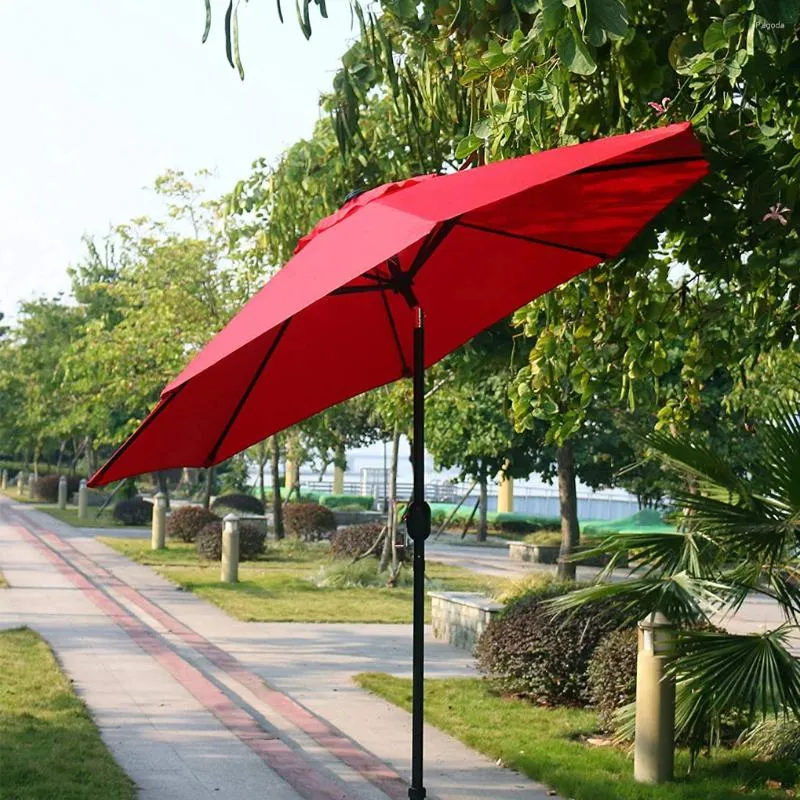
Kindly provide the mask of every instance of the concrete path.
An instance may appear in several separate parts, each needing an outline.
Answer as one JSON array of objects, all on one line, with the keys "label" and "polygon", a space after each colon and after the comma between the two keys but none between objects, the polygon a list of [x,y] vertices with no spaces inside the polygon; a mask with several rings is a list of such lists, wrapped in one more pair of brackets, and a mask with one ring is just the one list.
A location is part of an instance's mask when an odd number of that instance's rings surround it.
[{"label": "concrete path", "polygon": [[[37,511],[0,498],[0,568],[11,588],[0,591],[0,627],[29,625],[48,640],[95,717],[103,737],[118,761],[139,787],[142,800],[186,800],[202,798],[293,800],[405,800],[410,769],[410,715],[355,687],[349,676],[360,671],[383,671],[405,676],[410,674],[410,625],[317,625],[238,622],[193,594],[181,591],[148,568],[133,563],[93,538],[104,531],[75,529]],[[430,797],[442,800],[542,800],[550,795],[545,788],[491,762],[435,729],[426,728],[426,783]],[[426,670],[429,677],[475,674],[468,654],[427,638]]]}]

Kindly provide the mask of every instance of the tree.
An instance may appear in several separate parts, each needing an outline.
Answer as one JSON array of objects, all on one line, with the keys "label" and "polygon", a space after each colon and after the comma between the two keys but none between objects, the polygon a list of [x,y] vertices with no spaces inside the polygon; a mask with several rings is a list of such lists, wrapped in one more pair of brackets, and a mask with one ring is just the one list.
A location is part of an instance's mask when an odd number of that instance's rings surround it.
[{"label": "tree", "polygon": [[[343,68],[327,106],[353,130],[359,126],[359,99],[378,86],[424,127],[426,118],[442,119],[441,135],[450,135],[455,157],[491,160],[689,117],[707,144],[713,175],[645,233],[618,263],[604,266],[522,311],[516,320],[530,340],[530,356],[512,388],[518,424],[524,427],[532,417],[549,421],[548,439],[560,449],[564,550],[578,535],[574,498],[574,439],[588,422],[587,411],[613,410],[615,392],[630,410],[651,402],[659,426],[691,427],[704,401],[704,388],[721,367],[731,375],[731,391],[765,350],[790,346],[797,338],[797,234],[790,210],[798,195],[797,166],[800,162],[796,97],[800,78],[800,43],[790,35],[776,36],[777,24],[796,25],[800,8],[763,2],[694,3],[687,15],[684,3],[610,0],[582,0],[569,4],[467,3],[433,0],[414,6],[383,2],[383,15],[370,17],[371,28],[362,35],[360,54],[372,70]],[[665,392],[659,382],[679,358],[682,364],[678,378]],[[676,316],[681,318],[679,345],[675,345],[670,327]],[[460,120],[468,120],[469,130],[459,130]]]}]

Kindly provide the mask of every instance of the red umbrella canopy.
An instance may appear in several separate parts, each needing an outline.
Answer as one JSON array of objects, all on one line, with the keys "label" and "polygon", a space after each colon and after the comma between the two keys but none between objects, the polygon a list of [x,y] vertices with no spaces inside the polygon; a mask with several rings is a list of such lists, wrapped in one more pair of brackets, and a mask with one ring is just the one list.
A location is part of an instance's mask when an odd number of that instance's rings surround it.
[{"label": "red umbrella canopy", "polygon": [[660,211],[707,173],[708,165],[688,122],[548,151],[443,176],[425,176],[379,187],[354,198],[300,241],[295,255],[163,391],[159,403],[139,428],[89,481],[95,486],[133,475],[181,466],[207,466],[217,463],[274,433],[364,391],[410,375],[415,305],[424,309],[426,330],[425,365],[429,366],[517,308],[602,261],[617,256]]}]

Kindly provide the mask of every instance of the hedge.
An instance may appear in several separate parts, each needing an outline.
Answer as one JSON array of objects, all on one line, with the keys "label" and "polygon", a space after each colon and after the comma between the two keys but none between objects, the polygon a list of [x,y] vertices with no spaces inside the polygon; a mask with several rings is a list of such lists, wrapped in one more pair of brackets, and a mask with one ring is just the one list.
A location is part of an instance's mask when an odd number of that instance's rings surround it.
[{"label": "hedge", "polygon": [[216,497],[210,507],[212,511],[218,511],[223,516],[222,510],[229,510],[235,513],[258,515],[264,515],[265,511],[264,504],[257,498],[251,495],[240,493],[228,493]]},{"label": "hedge", "polygon": [[198,534],[206,525],[220,520],[219,516],[200,506],[182,506],[169,513],[166,524],[166,533],[168,537],[187,542],[194,542]]},{"label": "hedge", "polygon": [[336,509],[345,506],[351,507],[350,510],[355,507],[366,510],[373,510],[375,500],[374,497],[367,496],[340,494],[321,494],[319,498],[318,502],[326,507]]}]

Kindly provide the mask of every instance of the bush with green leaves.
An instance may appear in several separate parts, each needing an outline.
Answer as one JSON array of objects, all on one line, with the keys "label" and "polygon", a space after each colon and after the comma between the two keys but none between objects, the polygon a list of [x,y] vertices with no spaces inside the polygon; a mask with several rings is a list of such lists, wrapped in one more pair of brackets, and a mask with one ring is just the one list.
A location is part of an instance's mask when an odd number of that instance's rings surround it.
[{"label": "bush with green leaves", "polygon": [[343,510],[371,510],[374,505],[374,497],[369,496],[351,495],[344,494],[340,495],[335,494],[323,495],[319,495],[319,503],[329,508]]},{"label": "bush with green leaves", "polygon": [[264,515],[265,511],[264,504],[257,498],[251,495],[242,493],[228,493],[216,497],[210,507],[210,509],[219,515],[224,516],[229,512],[245,514],[260,515]]},{"label": "bush with green leaves", "polygon": [[499,616],[491,621],[476,645],[476,656],[479,668],[502,693],[519,695],[537,704],[577,706],[585,705],[588,700],[586,673],[591,655],[602,637],[619,626],[619,617],[606,608],[592,608],[556,620],[546,601],[575,587],[571,582],[555,582],[537,588],[510,603]]},{"label": "bush with green leaves", "polygon": [[[55,474],[43,475],[34,483],[34,493],[36,498],[46,503],[56,503],[58,500],[58,489],[60,476]],[[67,476],[67,498],[71,497],[79,489],[80,479],[76,476]]]},{"label": "bush with green leaves", "polygon": [[333,512],[329,508],[317,503],[287,503],[283,509],[283,515],[284,527],[286,535],[308,541],[316,541],[329,539],[337,528]]},{"label": "bush with green leaves", "polygon": [[[337,558],[355,558],[367,552],[376,542],[386,526],[382,523],[375,522],[341,527],[331,536],[331,554]],[[375,558],[380,556],[380,547],[376,547],[374,553]]]},{"label": "bush with green leaves", "polygon": [[113,510],[113,518],[124,525],[144,525],[149,524],[152,520],[153,504],[140,497],[133,497],[135,498],[121,500],[116,503]]},{"label": "bush with green leaves", "polygon": [[217,515],[201,506],[181,506],[172,511],[167,518],[166,527],[166,533],[169,538],[191,543],[195,541],[198,534],[205,526],[220,519]]},{"label": "bush with green leaves", "polygon": [[[204,526],[196,535],[195,545],[198,556],[210,560],[220,561],[222,552],[223,521],[218,518]],[[239,523],[239,562],[246,561],[254,559],[265,551],[266,534],[257,527],[246,523]]]},{"label": "bush with green leaves", "polygon": [[590,701],[597,711],[600,724],[604,731],[614,731],[614,714],[622,707],[634,701],[635,695],[638,643],[638,632],[636,628],[627,627],[611,631],[601,639],[591,656],[587,670],[587,687]]}]

